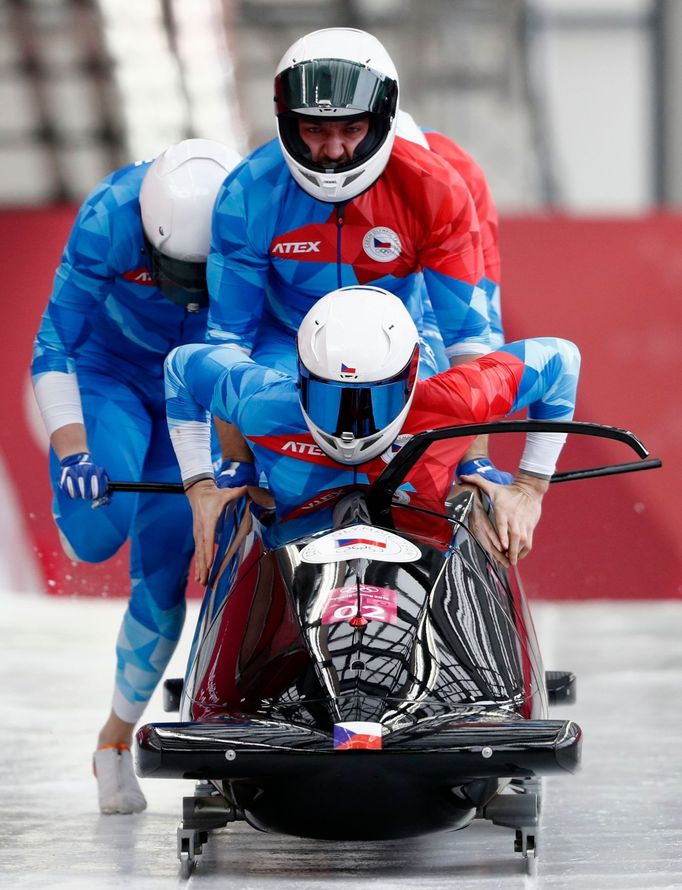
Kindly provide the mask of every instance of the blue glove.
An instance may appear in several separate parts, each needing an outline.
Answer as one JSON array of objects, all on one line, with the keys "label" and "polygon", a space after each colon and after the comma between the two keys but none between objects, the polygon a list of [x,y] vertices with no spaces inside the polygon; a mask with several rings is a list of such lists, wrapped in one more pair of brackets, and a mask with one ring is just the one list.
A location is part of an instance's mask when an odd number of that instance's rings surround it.
[{"label": "blue glove", "polygon": [[73,499],[83,499],[97,501],[108,500],[107,493],[109,479],[106,470],[95,463],[87,451],[66,456],[60,463],[62,469],[59,480],[59,489]]},{"label": "blue glove", "polygon": [[240,462],[227,459],[222,462],[217,472],[216,481],[218,488],[235,488],[247,485],[257,485],[258,481],[254,463]]},{"label": "blue glove", "polygon": [[456,471],[457,478],[469,475],[478,475],[496,484],[507,485],[513,482],[513,475],[507,472],[498,470],[488,458],[476,458],[459,464]]}]

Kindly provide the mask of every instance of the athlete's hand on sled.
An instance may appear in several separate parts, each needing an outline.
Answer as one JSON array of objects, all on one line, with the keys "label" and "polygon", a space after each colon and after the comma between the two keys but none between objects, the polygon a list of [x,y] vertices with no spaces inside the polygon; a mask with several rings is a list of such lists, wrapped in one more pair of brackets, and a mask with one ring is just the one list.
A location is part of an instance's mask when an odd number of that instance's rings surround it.
[{"label": "athlete's hand on sled", "polygon": [[59,481],[59,489],[73,499],[102,500],[106,497],[109,480],[106,470],[94,462],[89,452],[79,452],[65,457],[61,460],[61,471]]},{"label": "athlete's hand on sled", "polygon": [[484,546],[497,562],[506,567],[514,565],[528,554],[532,548],[534,531],[540,518],[542,498],[549,484],[547,480],[537,478],[520,472],[510,485],[500,485],[490,482],[480,475],[460,476],[461,482],[479,489],[487,494],[491,501],[497,529],[491,523],[482,505],[477,498],[470,521],[470,529],[479,542]]},{"label": "athlete's hand on sled", "polygon": [[245,485],[250,486],[256,486],[258,481],[254,464],[243,461],[234,461],[230,459],[225,459],[216,472],[216,484],[220,489],[240,487]]},{"label": "athlete's hand on sled", "polygon": [[195,483],[186,491],[193,513],[193,530],[195,546],[195,578],[202,586],[207,584],[215,552],[215,538],[217,525],[227,505],[247,495],[256,503],[268,509],[272,509],[274,501],[270,493],[255,486],[242,486],[226,488],[218,488],[213,480],[207,479]]},{"label": "athlete's hand on sled", "polygon": [[456,472],[457,477],[460,478],[464,476],[479,475],[483,478],[497,484],[504,485],[512,484],[514,478],[512,474],[498,469],[494,465],[488,457],[479,457],[461,462],[457,467]]}]

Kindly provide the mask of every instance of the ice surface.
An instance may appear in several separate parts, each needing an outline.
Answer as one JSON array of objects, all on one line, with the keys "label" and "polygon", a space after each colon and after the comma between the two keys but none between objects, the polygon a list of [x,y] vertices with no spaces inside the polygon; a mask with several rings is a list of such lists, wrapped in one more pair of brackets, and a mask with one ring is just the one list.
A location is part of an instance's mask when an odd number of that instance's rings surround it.
[{"label": "ice surface", "polygon": [[[682,890],[682,602],[615,603],[534,604],[533,611],[547,669],[572,669],[578,676],[578,705],[553,711],[553,716],[574,718],[585,730],[582,773],[546,780],[540,857],[536,876],[527,876],[509,830],[478,822],[464,831],[402,842],[338,843],[302,840],[259,833],[242,824],[214,833],[188,886],[218,890],[311,890],[341,886],[344,890],[410,888],[473,890],[548,888],[555,890]],[[79,888],[143,890],[181,886],[174,842],[182,795],[192,793],[192,783],[144,779],[150,809],[139,816],[99,816],[90,759],[97,731],[108,711],[114,662],[114,645],[124,601],[53,598],[28,594],[0,593],[2,716],[0,723],[0,888]],[[197,606],[191,603],[185,635],[168,675],[181,676]],[[156,695],[144,719],[168,720]]]}]

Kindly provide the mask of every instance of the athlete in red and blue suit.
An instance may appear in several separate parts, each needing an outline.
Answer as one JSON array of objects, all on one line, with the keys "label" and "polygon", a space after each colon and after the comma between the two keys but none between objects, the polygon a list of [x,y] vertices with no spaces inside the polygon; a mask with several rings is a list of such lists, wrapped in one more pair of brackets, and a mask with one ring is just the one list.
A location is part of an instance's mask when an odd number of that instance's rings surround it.
[{"label": "athlete in red and blue suit", "polygon": [[[539,338],[508,344],[499,351],[417,383],[412,402],[399,436],[387,450],[368,462],[352,466],[343,465],[325,454],[317,445],[301,408],[299,380],[254,362],[237,349],[194,345],[179,347],[166,360],[167,415],[171,436],[185,484],[191,494],[199,485],[213,487],[206,411],[238,427],[252,449],[258,471],[265,472],[279,520],[294,520],[311,507],[336,500],[377,478],[405,439],[425,429],[497,419],[526,407],[531,419],[566,420],[572,419],[580,361],[578,349],[568,341],[552,338]],[[405,480],[420,505],[440,512],[451,485],[453,468],[471,441],[463,438],[434,444]],[[551,475],[564,438],[557,434],[540,434],[546,441],[539,449],[529,435],[519,471],[543,483]],[[199,580],[205,583],[212,554],[212,526],[197,543],[197,571]],[[244,488],[216,493],[222,503],[244,493]],[[481,482],[481,487],[502,492],[505,496],[514,486],[494,486]],[[197,533],[197,513],[195,509],[195,537]]]},{"label": "athlete in red and blue suit", "polygon": [[[314,32],[298,40],[285,54],[278,67],[274,85],[278,138],[251,153],[226,181],[215,205],[207,273],[210,298],[207,341],[236,345],[260,363],[294,375],[296,368],[295,335],[304,316],[316,301],[335,288],[372,283],[400,297],[420,330],[424,288],[432,305],[449,360],[455,363],[490,352],[488,315],[479,225],[472,198],[462,176],[437,154],[396,137],[398,108],[398,75],[391,58],[376,37],[356,29],[334,28]],[[422,348],[422,375],[438,371],[431,349]]]},{"label": "athlete in red and blue suit", "polygon": [[[293,374],[295,369],[295,335],[302,318],[317,299],[337,287],[368,283],[388,289],[402,300],[419,328],[422,321],[422,287],[425,283],[449,357],[482,354],[489,350],[489,329],[485,292],[478,284],[483,275],[479,228],[472,200],[464,181],[439,157],[396,138],[386,169],[368,190],[345,203],[330,204],[306,194],[292,178],[277,139],[254,151],[227,179],[216,201],[208,276],[210,299],[207,340],[239,346],[261,363]],[[433,374],[437,368],[427,356],[424,371]]]}]

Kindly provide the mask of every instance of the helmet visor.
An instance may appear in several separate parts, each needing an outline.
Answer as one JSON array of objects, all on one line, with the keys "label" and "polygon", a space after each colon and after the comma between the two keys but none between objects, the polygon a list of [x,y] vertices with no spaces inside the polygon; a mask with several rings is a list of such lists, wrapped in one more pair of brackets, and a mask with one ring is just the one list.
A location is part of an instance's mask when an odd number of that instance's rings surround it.
[{"label": "helmet visor", "polygon": [[287,69],[275,77],[275,100],[277,113],[294,112],[302,114],[321,113],[332,118],[366,113],[394,115],[396,106],[398,89],[396,81],[382,74],[355,62],[336,59],[317,59],[304,62]]},{"label": "helmet visor", "polygon": [[311,375],[299,361],[300,385],[300,399],[303,409],[314,425],[323,432],[338,437],[347,432],[355,438],[365,438],[380,432],[394,422],[408,402],[416,380],[418,364],[419,346],[415,346],[412,356],[402,371],[390,379],[369,383],[342,382],[325,380]]},{"label": "helmet visor", "polygon": [[208,306],[208,296],[206,276],[206,262],[196,262],[179,260],[166,256],[157,249],[145,238],[146,249],[150,260],[152,277],[157,287],[163,295],[174,303],[194,311]]}]

